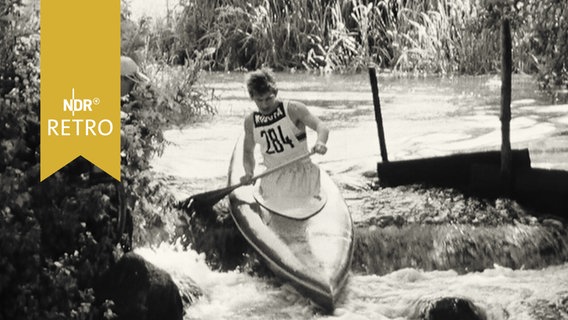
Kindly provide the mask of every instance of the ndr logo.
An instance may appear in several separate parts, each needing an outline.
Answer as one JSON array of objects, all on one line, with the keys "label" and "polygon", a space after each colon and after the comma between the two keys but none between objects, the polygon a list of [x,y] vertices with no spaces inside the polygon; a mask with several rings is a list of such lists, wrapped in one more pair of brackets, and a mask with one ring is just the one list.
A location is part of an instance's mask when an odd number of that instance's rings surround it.
[{"label": "ndr logo", "polygon": [[92,112],[91,106],[100,104],[100,98],[88,99],[75,99],[75,91],[72,87],[72,95],[71,99],[63,99],[63,110],[72,112],[73,117],[75,112],[79,112],[88,111]]}]

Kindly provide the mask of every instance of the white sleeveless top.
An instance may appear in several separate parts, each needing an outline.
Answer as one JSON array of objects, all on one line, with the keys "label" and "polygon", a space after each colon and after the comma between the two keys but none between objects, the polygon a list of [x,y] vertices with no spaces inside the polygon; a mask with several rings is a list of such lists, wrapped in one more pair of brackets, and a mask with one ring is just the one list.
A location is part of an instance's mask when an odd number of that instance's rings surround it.
[{"label": "white sleeveless top", "polygon": [[264,160],[265,166],[269,169],[299,157],[308,153],[308,149],[305,129],[303,130],[297,128],[290,118],[288,110],[289,106],[289,101],[280,102],[277,108],[271,114],[265,115],[259,112],[253,112],[253,131],[254,141],[260,145],[261,150]]}]

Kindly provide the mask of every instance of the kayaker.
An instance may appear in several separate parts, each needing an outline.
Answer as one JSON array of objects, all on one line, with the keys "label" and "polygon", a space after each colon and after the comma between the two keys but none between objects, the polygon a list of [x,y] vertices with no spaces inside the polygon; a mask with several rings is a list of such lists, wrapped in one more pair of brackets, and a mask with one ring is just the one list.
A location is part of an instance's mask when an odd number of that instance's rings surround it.
[{"label": "kayaker", "polygon": [[[244,122],[245,132],[243,148],[243,162],[245,174],[240,180],[246,183],[254,183],[252,179],[255,166],[254,149],[256,144],[260,145],[265,167],[269,169],[309,153],[306,135],[306,126],[317,132],[317,139],[312,150],[319,154],[324,154],[328,151],[326,145],[328,138],[329,130],[321,120],[310,112],[302,102],[278,99],[278,90],[273,73],[268,69],[260,69],[247,74],[246,79],[247,91],[259,110],[247,115]],[[308,158],[275,172],[261,179],[259,191],[265,199],[280,197],[295,197],[318,196],[320,191],[320,172],[318,167]]]}]

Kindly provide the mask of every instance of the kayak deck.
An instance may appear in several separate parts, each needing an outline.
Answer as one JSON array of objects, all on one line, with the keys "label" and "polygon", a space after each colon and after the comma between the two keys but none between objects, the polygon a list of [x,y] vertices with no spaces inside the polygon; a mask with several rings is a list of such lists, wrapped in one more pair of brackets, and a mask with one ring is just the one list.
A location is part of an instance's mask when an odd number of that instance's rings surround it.
[{"label": "kayak deck", "polygon": [[[328,312],[332,311],[348,276],[353,250],[353,230],[351,217],[347,207],[337,187],[326,173],[321,171],[321,186],[327,197],[326,203],[317,213],[305,219],[293,219],[269,210],[255,201],[253,194],[254,186],[245,186],[234,190],[230,195],[231,214],[243,236],[268,263],[269,267],[279,276],[288,281],[300,292]],[[244,172],[242,161],[242,145],[239,141],[236,146],[231,161],[229,176],[229,184],[237,183]]]},{"label": "kayak deck", "polygon": [[[258,188],[259,182],[257,182],[254,188],[253,195],[257,203],[258,203],[269,211],[291,218],[303,220],[319,212],[323,208],[327,201],[326,194],[322,192],[317,196],[311,196],[291,197],[279,199],[265,199]],[[300,202],[303,206],[297,206]]]}]

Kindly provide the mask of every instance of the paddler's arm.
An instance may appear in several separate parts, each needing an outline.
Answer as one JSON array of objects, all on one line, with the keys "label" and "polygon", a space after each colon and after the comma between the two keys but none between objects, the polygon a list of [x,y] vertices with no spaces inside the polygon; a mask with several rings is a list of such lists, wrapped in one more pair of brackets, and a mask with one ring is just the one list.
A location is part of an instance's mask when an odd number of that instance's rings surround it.
[{"label": "paddler's arm", "polygon": [[302,123],[306,126],[317,132],[317,139],[315,144],[312,150],[319,154],[325,154],[327,151],[326,143],[327,143],[329,135],[329,130],[325,124],[317,117],[311,113],[303,103],[295,102],[290,104],[289,110],[292,120],[303,122]]},{"label": "paddler's arm", "polygon": [[254,152],[255,143],[254,143],[252,115],[250,115],[245,118],[244,125],[245,129],[245,133],[243,145],[243,163],[245,174],[240,181],[248,184],[253,183],[252,179],[254,172],[255,165]]}]

